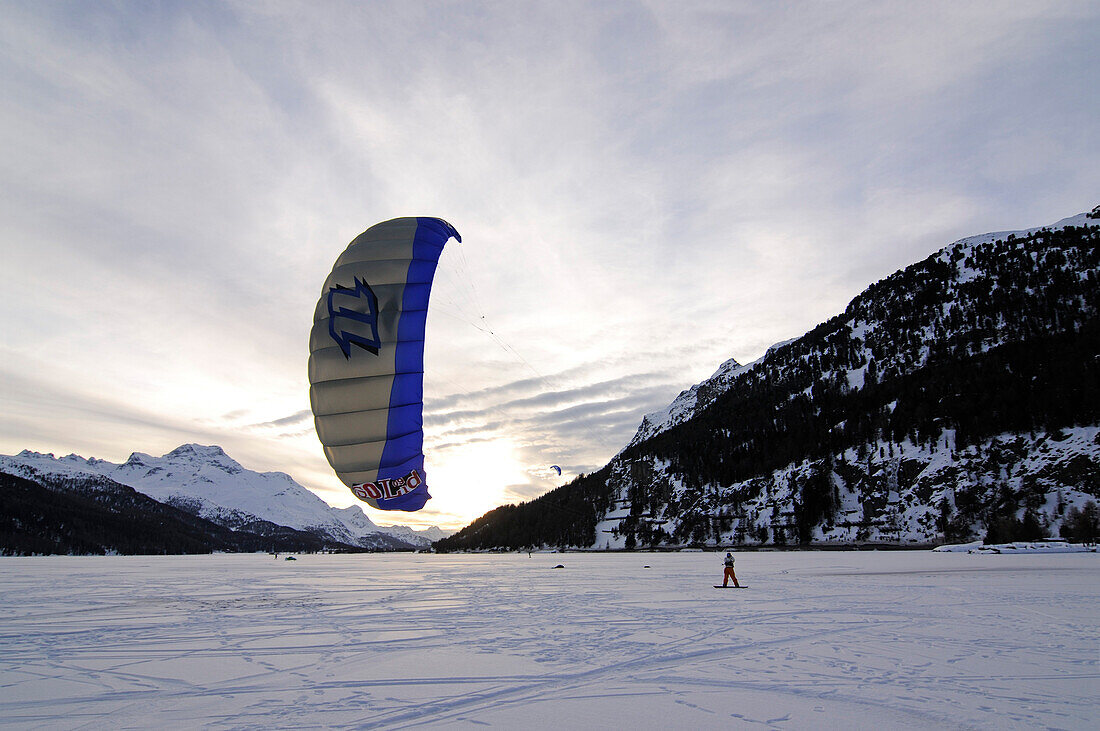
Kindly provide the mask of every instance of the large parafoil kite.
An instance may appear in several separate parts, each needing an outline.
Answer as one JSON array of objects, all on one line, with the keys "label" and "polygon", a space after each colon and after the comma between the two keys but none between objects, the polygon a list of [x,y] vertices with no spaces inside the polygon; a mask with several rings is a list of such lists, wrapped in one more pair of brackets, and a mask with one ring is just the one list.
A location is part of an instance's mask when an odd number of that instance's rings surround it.
[{"label": "large parafoil kite", "polygon": [[318,435],[329,463],[356,497],[378,509],[416,511],[428,501],[423,449],[423,352],[429,295],[439,256],[449,238],[462,239],[452,226],[439,218],[397,218],[377,224],[355,238],[337,260],[322,289],[310,337],[309,379],[311,403]]}]

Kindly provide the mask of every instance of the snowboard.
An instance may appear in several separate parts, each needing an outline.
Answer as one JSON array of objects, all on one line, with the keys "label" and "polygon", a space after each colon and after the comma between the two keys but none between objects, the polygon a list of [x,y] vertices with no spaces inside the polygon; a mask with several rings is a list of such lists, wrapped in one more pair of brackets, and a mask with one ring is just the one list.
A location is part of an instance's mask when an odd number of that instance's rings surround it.
[{"label": "snowboard", "polygon": [[714,588],[726,588],[731,589],[744,588],[748,588],[746,585],[736,586],[731,585],[727,586],[718,585],[714,585]]}]

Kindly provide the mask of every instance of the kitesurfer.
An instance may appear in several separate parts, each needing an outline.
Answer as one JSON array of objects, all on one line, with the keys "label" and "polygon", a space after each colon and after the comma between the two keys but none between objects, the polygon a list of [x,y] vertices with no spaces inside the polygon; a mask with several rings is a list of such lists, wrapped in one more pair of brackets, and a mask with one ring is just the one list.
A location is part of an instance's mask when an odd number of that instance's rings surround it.
[{"label": "kitesurfer", "polygon": [[724,562],[724,568],[723,587],[727,586],[730,579],[732,579],[734,587],[739,587],[739,585],[734,569],[735,560],[731,553],[727,552]]}]

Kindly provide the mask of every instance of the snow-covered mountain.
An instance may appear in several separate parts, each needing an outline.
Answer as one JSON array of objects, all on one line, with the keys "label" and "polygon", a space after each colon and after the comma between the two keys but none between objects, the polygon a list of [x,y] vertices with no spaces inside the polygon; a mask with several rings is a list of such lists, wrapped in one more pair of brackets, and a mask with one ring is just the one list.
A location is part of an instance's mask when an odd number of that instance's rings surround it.
[{"label": "snow-covered mountain", "polygon": [[[635,435],[627,446],[633,446],[694,417],[729,389],[738,376],[753,369],[756,365],[775,357],[775,353],[803,339],[792,338],[771,346],[760,359],[744,366],[731,359],[722,364],[712,376],[684,391],[666,408],[645,415]],[[972,260],[975,248],[1010,239],[1024,239],[1044,231],[1059,231],[1069,227],[1100,227],[1100,220],[1084,212],[1075,216],[1063,219],[1053,225],[1016,231],[995,232],[964,238],[943,249],[930,259],[944,263],[963,262],[956,278],[946,283],[945,299],[953,298],[958,287],[980,279],[988,279],[989,275],[964,263]],[[887,327],[888,323],[877,322],[850,305],[843,316],[843,324],[866,340],[874,329]],[[861,379],[863,374],[855,369],[845,375],[852,379]],[[987,350],[998,343],[992,340],[983,345]],[[852,304],[860,302],[858,297]],[[935,333],[925,333],[930,337]]]},{"label": "snow-covered mountain", "polygon": [[71,454],[62,458],[25,450],[16,456],[0,456],[0,470],[32,479],[43,476],[80,477],[104,477],[137,490],[152,498],[229,528],[245,529],[259,520],[304,531],[332,540],[366,548],[424,548],[445,535],[438,529],[414,530],[406,526],[378,526],[357,506],[340,509],[331,506],[282,472],[259,473],[244,468],[217,446],[185,444],[159,458],[136,451],[122,464]]},{"label": "snow-covered mountain", "polygon": [[924,544],[969,540],[977,536],[1064,535],[1100,493],[1100,207],[1049,226],[966,238],[868,287],[839,314],[802,336],[773,346],[759,360],[743,366],[730,359],[709,379],[685,391],[665,409],[646,415],[633,439],[607,466],[530,502],[490,513],[440,544],[441,549],[557,545],[616,549],[654,545],[860,543]]}]

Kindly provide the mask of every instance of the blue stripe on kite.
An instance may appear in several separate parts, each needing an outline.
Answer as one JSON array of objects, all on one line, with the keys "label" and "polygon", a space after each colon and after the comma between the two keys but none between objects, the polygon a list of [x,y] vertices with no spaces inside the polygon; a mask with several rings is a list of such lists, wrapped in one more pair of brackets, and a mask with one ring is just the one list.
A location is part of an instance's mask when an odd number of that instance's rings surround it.
[{"label": "blue stripe on kite", "polygon": [[423,368],[422,362],[423,342],[420,343],[418,347],[414,347],[412,342],[404,341],[401,348],[395,347],[395,373],[419,373]]},{"label": "blue stripe on kite", "polygon": [[[417,458],[418,454],[422,458],[422,448],[423,438],[421,430],[416,429],[415,425],[410,426],[414,430],[404,434],[396,434],[387,437],[387,441],[384,449],[390,464],[394,466],[403,465]],[[404,474],[384,475],[380,472],[380,477],[403,477],[408,471],[407,469]],[[390,429],[395,426],[391,420]]]},{"label": "blue stripe on kite", "polygon": [[402,298],[402,307],[406,303],[417,305],[410,309],[422,310],[427,308],[432,283],[430,280],[427,282],[412,282],[406,283]]},{"label": "blue stripe on kite", "polygon": [[[425,336],[427,313],[425,308],[412,311],[401,311],[398,327],[398,345],[403,349],[411,347],[410,341],[423,341]],[[416,348],[422,352],[423,345],[422,343]]]},{"label": "blue stripe on kite", "polygon": [[402,432],[390,431],[400,425],[408,426],[411,430],[421,430],[423,425],[422,412],[422,403],[418,402],[405,405],[390,406],[389,419],[387,427],[387,441],[402,436]]},{"label": "blue stripe on kite", "polygon": [[461,239],[456,230],[444,221],[432,218],[419,218],[413,242],[413,252],[402,297],[401,314],[397,326],[397,342],[394,347],[396,372],[391,390],[387,429],[387,441],[383,449],[378,470],[378,479],[402,478],[415,468],[424,480],[423,484],[407,495],[376,501],[380,510],[419,510],[429,497],[424,466],[422,421],[423,397],[423,354],[427,309],[431,286],[439,256],[449,238]]},{"label": "blue stripe on kite", "polygon": [[425,283],[429,284],[433,281],[438,259],[442,251],[442,247],[438,247],[438,251],[434,253],[435,259],[431,260],[427,260],[415,259],[410,262],[407,279],[407,283],[411,284],[420,283]]}]

